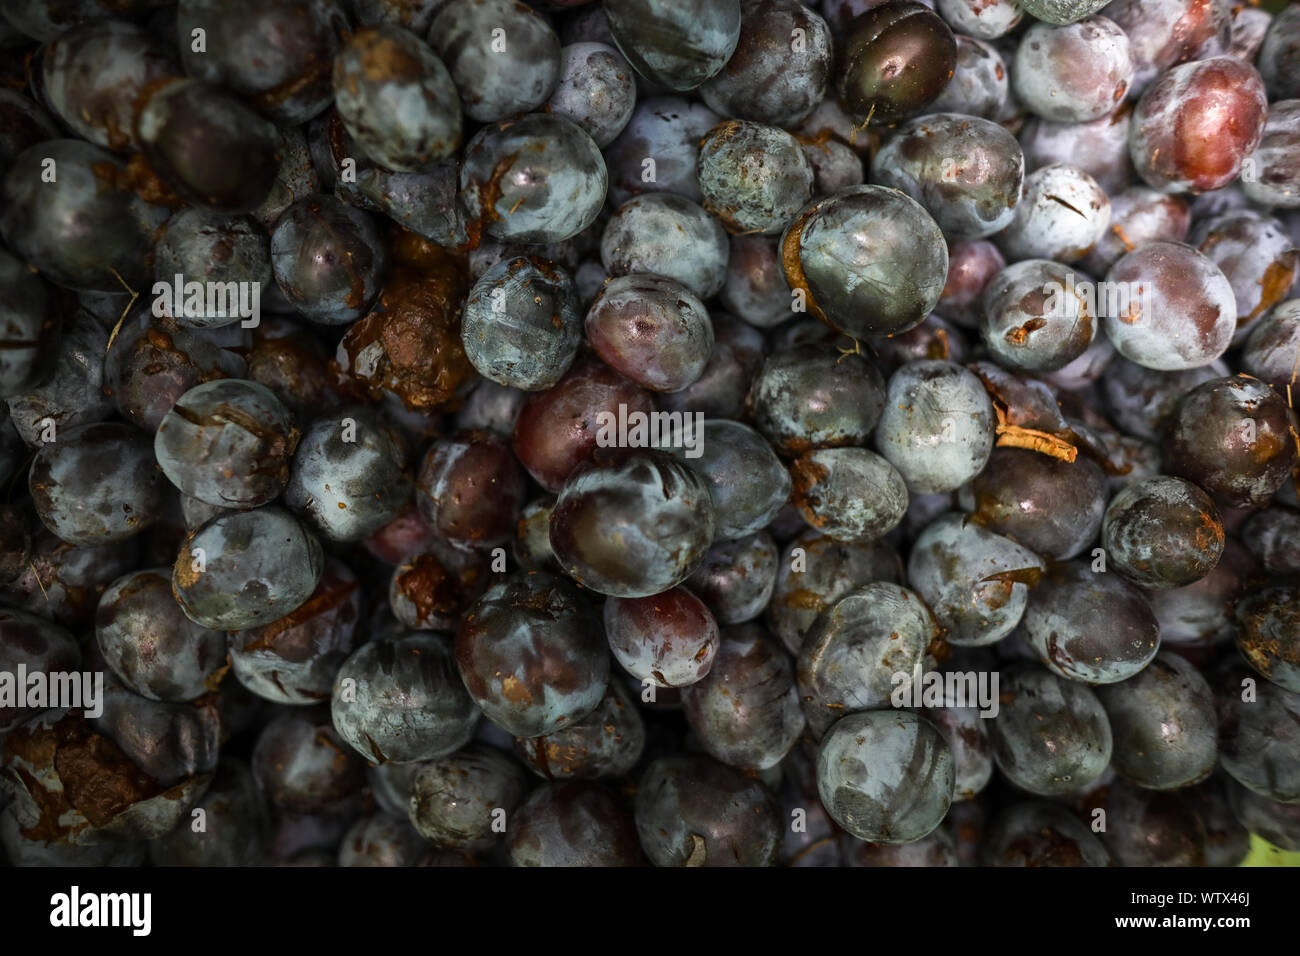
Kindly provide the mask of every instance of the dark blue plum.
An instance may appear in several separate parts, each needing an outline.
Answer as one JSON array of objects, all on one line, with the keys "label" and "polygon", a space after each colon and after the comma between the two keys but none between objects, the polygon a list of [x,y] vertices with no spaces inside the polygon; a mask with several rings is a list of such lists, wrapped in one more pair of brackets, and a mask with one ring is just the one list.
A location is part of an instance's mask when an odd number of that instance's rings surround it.
[{"label": "dark blue plum", "polygon": [[346,42],[335,61],[333,75],[336,106],[343,123],[367,156],[386,168],[401,172],[424,172],[454,153],[461,143],[461,104],[450,72],[429,45],[409,31],[394,25],[385,24],[356,31]]},{"label": "dark blue plum", "polygon": [[481,743],[472,743],[449,756],[416,764],[410,790],[408,810],[410,822],[424,838],[443,848],[465,852],[482,852],[502,840],[506,825],[529,790],[528,775],[518,762],[500,750]]},{"label": "dark blue plum", "polygon": [[541,391],[555,385],[572,364],[582,337],[582,316],[574,283],[568,272],[538,257],[515,257],[500,261],[483,273],[469,293],[461,323],[461,337],[468,358],[479,373],[497,384],[527,391]]},{"label": "dark blue plum", "polygon": [[575,781],[548,783],[536,788],[516,810],[510,825],[509,840],[510,860],[514,866],[553,867],[622,867],[638,865],[643,857],[633,816],[613,792],[596,783]]},{"label": "dark blue plum", "polygon": [[[0,608],[0,671],[16,676],[19,667],[25,668],[28,674],[46,674],[73,671],[80,665],[81,654],[78,644],[69,632],[51,621],[11,608]],[[0,733],[10,730],[23,720],[39,712],[41,708],[23,707],[7,704],[0,708]]]},{"label": "dark blue plum", "polygon": [[258,737],[252,753],[252,770],[260,789],[274,807],[297,814],[329,813],[340,809],[359,792],[364,780],[364,763],[336,733],[331,725],[328,712],[315,709],[280,716],[265,726]]},{"label": "dark blue plum", "polygon": [[250,511],[226,512],[184,538],[172,572],[173,592],[187,616],[200,625],[221,630],[239,630],[271,623],[300,607],[313,594],[322,573],[322,554],[319,542],[295,519],[280,508],[270,506]]},{"label": "dark blue plum", "polygon": [[[224,216],[188,207],[169,219],[154,250],[154,275],[157,282],[173,287],[179,274],[183,285],[192,282],[218,284],[229,290],[227,283],[239,283],[258,288],[259,313],[261,289],[271,286],[270,240],[260,224],[252,216]],[[193,310],[186,301],[174,316],[169,308],[163,312],[175,318],[180,325],[194,327],[220,327],[240,321],[254,322],[254,316],[241,315],[228,291],[220,299],[205,292],[202,306]],[[250,292],[238,292],[240,302],[249,302]]]},{"label": "dark blue plum", "polygon": [[456,673],[452,642],[444,635],[417,632],[395,638],[373,640],[363,645],[344,662],[335,676],[331,709],[335,729],[362,757],[377,763],[439,759],[457,750],[471,739],[479,714]]},{"label": "dark blue plum", "polygon": [[643,597],[659,593],[685,580],[699,566],[715,536],[715,510],[707,483],[687,465],[662,451],[633,451],[622,454],[605,466],[592,466],[579,471],[565,484],[551,516],[551,545],[561,566],[575,581],[600,593],[618,597]]},{"label": "dark blue plum", "polygon": [[271,238],[272,269],[277,283],[297,312],[314,321],[332,325],[346,324],[362,317],[378,294],[387,268],[388,255],[373,217],[330,196],[309,196],[294,203],[280,217]]},{"label": "dark blue plum", "polygon": [[606,197],[607,175],[604,159],[591,137],[570,119],[559,115],[537,113],[482,127],[466,145],[460,175],[460,199],[473,235],[483,234],[506,242],[544,243],[568,240],[594,223]]},{"label": "dark blue plum", "polygon": [[271,823],[267,806],[249,767],[242,761],[232,758],[223,758],[218,765],[216,776],[198,804],[204,810],[204,829],[198,830],[183,824],[149,842],[149,859],[154,866],[175,867],[225,867],[266,865]]},{"label": "dark blue plum", "polygon": [[1022,663],[1001,671],[999,711],[993,723],[994,756],[998,767],[1009,780],[1024,791],[1043,796],[1059,796],[1080,789],[1100,777],[1110,761],[1113,743],[1109,721],[1095,693],[1083,684],[1064,680],[1033,664]]},{"label": "dark blue plum", "polygon": [[165,481],[155,461],[148,436],[132,426],[104,421],[68,429],[40,448],[31,465],[28,484],[37,514],[45,526],[67,542],[83,547],[122,541],[143,531],[159,520],[163,509]]},{"label": "dark blue plum", "polygon": [[[81,291],[122,292],[124,286],[140,291],[151,276],[147,266],[154,233],[170,213],[166,207],[146,202],[128,186],[124,164],[106,149],[74,139],[53,139],[25,149],[10,164],[0,191],[4,211],[0,212],[0,231],[7,246],[56,284]],[[57,178],[46,182],[50,168]]]},{"label": "dark blue plum", "polygon": [[761,782],[703,755],[677,754],[658,758],[646,768],[638,783],[634,811],[636,827],[645,854],[655,866],[774,866],[781,846],[783,822],[774,799]]},{"label": "dark blue plum", "polygon": [[1160,646],[1160,623],[1145,593],[1118,574],[1096,571],[1088,561],[1054,564],[1030,592],[1021,622],[1020,635],[1049,670],[1068,679],[1095,685],[1113,684],[1131,679],[1151,663]]},{"label": "dark blue plum", "polygon": [[0,399],[18,396],[44,383],[52,372],[58,355],[63,322],[57,310],[55,293],[38,275],[29,271],[20,260],[0,249]]},{"label": "dark blue plum", "polygon": [[1103,867],[1111,865],[1110,855],[1102,843],[1086,824],[1064,807],[1044,801],[1016,803],[1002,811],[993,821],[981,850],[981,863],[988,866],[1023,867],[1077,867],[1084,866]]},{"label": "dark blue plum", "polygon": [[265,625],[229,634],[227,648],[233,675],[243,687],[257,696],[280,704],[307,705],[330,699],[336,673],[357,644],[362,602],[360,582],[350,568],[337,558],[328,557],[317,588],[301,606],[283,617]]},{"label": "dark blue plum", "polygon": [[297,513],[322,537],[331,541],[352,542],[366,537],[397,517],[412,495],[412,479],[406,468],[406,443],[398,430],[373,409],[360,406],[345,406],[332,414],[316,419],[307,429],[297,447],[284,493],[284,504]]},{"label": "dark blue plum", "polygon": [[1202,781],[1214,771],[1217,757],[1218,725],[1213,692],[1197,668],[1181,656],[1167,652],[1160,654],[1135,677],[1097,689],[1097,694],[1108,715],[1114,739],[1113,764],[1119,773],[1138,786],[1162,790],[1180,789]]},{"label": "dark blue plum", "polygon": [[639,762],[646,742],[645,728],[637,705],[623,683],[615,681],[609,684],[600,705],[583,719],[548,734],[531,738],[516,738],[514,745],[516,755],[538,775],[549,780],[616,779],[623,777]]},{"label": "dark blue plum", "polygon": [[559,39],[542,14],[515,0],[450,0],[436,14],[428,30],[428,41],[445,63],[460,94],[460,100],[467,117],[481,123],[495,122],[542,107],[561,78],[561,47]]},{"label": "dark blue plum", "polygon": [[609,674],[609,652],[600,629],[600,622],[579,590],[564,579],[543,572],[517,573],[492,586],[466,614],[456,641],[456,658],[464,684],[490,721],[517,737],[534,737],[551,733],[590,714],[602,701]]},{"label": "dark blue plum", "polygon": [[736,49],[741,33],[742,14],[739,0],[717,0],[704,6],[685,0],[608,0],[605,7],[613,37],[634,68],[643,76],[672,90],[694,89],[722,70]]},{"label": "dark blue plum", "polygon": [[183,614],[172,595],[169,569],[163,567],[136,571],[115,581],[101,597],[95,616],[95,634],[100,652],[115,675],[132,691],[155,701],[190,701],[216,689],[227,667],[225,634],[196,624]]},{"label": "dark blue plum", "polygon": [[245,379],[219,379],[196,386],[182,395],[163,418],[153,440],[158,466],[172,483],[184,493],[212,505],[230,508],[248,508],[262,505],[276,497],[288,483],[290,464],[300,436],[290,413],[268,388]]},{"label": "dark blue plum", "polygon": [[[341,31],[347,27],[346,5],[332,0],[180,0],[175,23],[185,72],[206,82],[232,90],[265,115],[286,126],[306,122],[329,105],[332,93],[331,72]],[[206,42],[204,50],[194,50],[192,30],[204,29]]]},{"label": "dark blue plum", "polygon": [[681,697],[686,718],[704,750],[719,761],[741,770],[757,771],[771,769],[784,759],[804,729],[805,719],[800,707],[801,691],[796,688],[793,662],[778,641],[761,624],[750,623],[723,630],[708,675],[685,688]]},{"label": "dark blue plum", "polygon": [[940,730],[928,720],[910,711],[881,710],[852,714],[838,721],[822,741],[817,760],[818,789],[825,809],[838,824],[855,837],[872,843],[903,844],[922,839],[940,824],[953,800],[956,773],[949,745]]},{"label": "dark blue plum", "polygon": [[281,138],[275,126],[221,88],[188,78],[153,84],[143,93],[135,124],[143,155],[157,176],[185,201],[209,210],[233,214],[253,211],[268,197],[279,171]]},{"label": "dark blue plum", "polygon": [[136,102],[152,83],[180,75],[180,67],[174,52],[138,25],[115,20],[98,20],[74,26],[40,49],[31,67],[43,101],[77,136],[122,154],[140,149],[140,143],[134,126]]}]

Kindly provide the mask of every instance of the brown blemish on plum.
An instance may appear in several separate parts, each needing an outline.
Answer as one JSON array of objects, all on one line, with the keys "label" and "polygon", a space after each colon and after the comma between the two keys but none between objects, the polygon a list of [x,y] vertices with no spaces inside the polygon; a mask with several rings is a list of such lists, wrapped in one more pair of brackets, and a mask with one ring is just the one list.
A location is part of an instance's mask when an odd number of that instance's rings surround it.
[{"label": "brown blemish on plum", "polygon": [[788,283],[792,290],[802,290],[806,305],[813,315],[829,325],[833,325],[817,303],[809,287],[802,266],[800,246],[803,232],[807,224],[820,209],[820,205],[814,204],[809,207],[789,226],[782,241],[781,256],[783,266]]},{"label": "brown blemish on plum", "polygon": [[[38,822],[21,831],[27,838],[66,846],[87,826],[102,827],[133,805],[159,795],[178,795],[183,783],[169,790],[139,769],[112,740],[93,731],[90,724],[80,715],[67,714],[51,727],[19,726],[7,736],[4,748],[5,762],[20,779],[39,812]],[[61,789],[53,791],[24,768],[24,764],[57,775]],[[82,816],[88,823],[71,822]]]}]

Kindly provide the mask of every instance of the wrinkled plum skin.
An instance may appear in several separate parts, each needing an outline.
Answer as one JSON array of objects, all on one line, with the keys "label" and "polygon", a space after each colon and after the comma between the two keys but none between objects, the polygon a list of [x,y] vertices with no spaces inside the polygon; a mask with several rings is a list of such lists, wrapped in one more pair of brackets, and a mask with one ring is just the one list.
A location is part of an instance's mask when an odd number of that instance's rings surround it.
[{"label": "wrinkled plum skin", "polygon": [[1237,605],[1235,614],[1238,625],[1236,644],[1241,653],[1253,668],[1270,680],[1292,692],[1300,691],[1300,667],[1295,663],[1300,640],[1295,626],[1300,614],[1300,599],[1295,588],[1270,588],[1246,597]]},{"label": "wrinkled plum skin", "polygon": [[452,643],[445,636],[415,632],[393,640],[376,640],[365,644],[344,661],[336,675],[331,710],[334,727],[359,755],[380,764],[389,761],[400,763],[441,758],[457,750],[470,739],[479,715],[457,673]]},{"label": "wrinkled plum skin", "polygon": [[862,448],[833,448],[806,452],[791,465],[794,501],[810,526],[837,540],[847,541],[877,538],[893,529],[907,513],[908,489],[903,477],[896,468],[881,456]]}]

